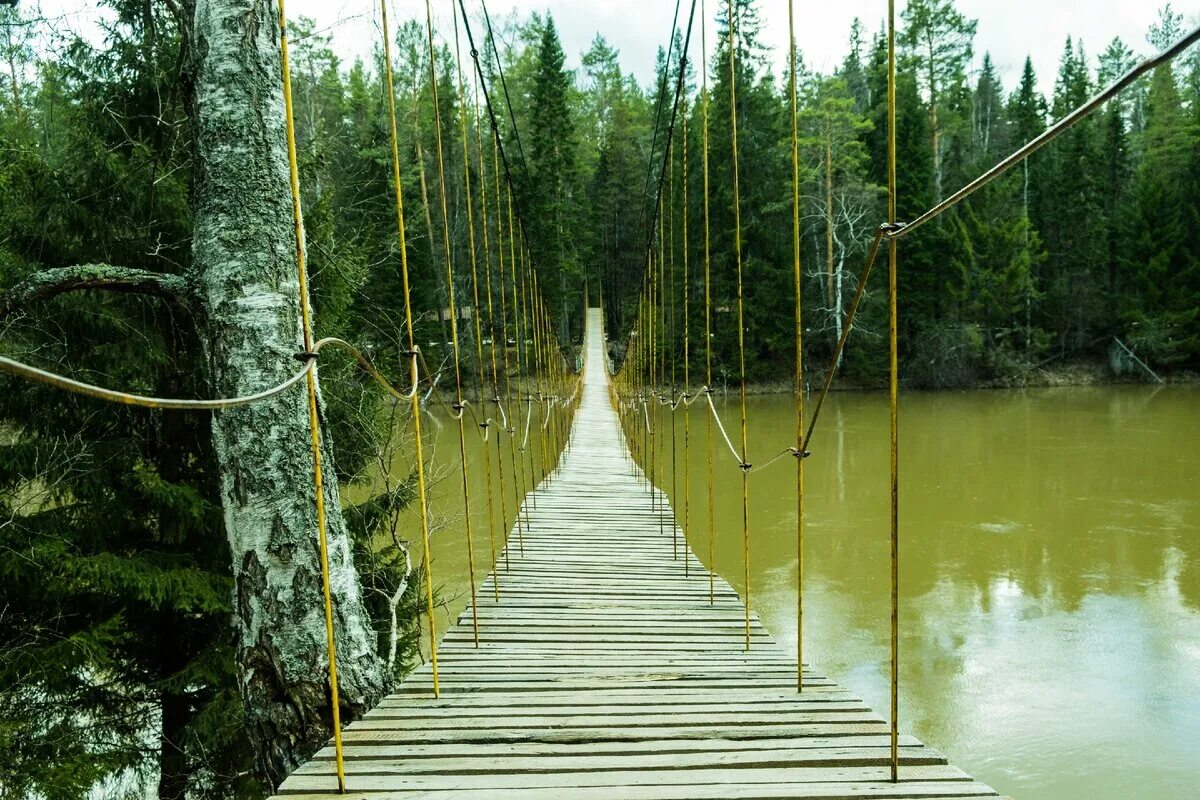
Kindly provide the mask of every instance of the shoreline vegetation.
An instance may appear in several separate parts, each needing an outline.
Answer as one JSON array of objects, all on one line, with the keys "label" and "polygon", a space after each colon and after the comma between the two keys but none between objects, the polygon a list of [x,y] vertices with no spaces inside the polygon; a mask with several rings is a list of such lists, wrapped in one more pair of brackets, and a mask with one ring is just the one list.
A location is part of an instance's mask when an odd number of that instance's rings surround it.
[{"label": "shoreline vegetation", "polygon": [[[1142,380],[1136,378],[1113,376],[1102,368],[1092,364],[1080,363],[1068,365],[1058,370],[1040,369],[1032,373],[1022,382],[993,380],[970,385],[946,387],[905,387],[902,383],[902,392],[947,392],[1052,388],[1085,388],[1111,386],[1163,385],[1170,386],[1200,386],[1200,374],[1193,372],[1182,372],[1164,375],[1163,384],[1157,384],[1150,379]],[[790,380],[748,382],[746,389],[748,396],[773,396],[794,394],[794,382]],[[830,389],[831,392],[874,392],[887,390],[886,382],[872,384],[853,381],[835,380]],[[732,397],[738,395],[737,383],[718,383],[713,393],[720,397]],[[822,377],[817,375],[806,375],[806,398],[819,390]]]},{"label": "shoreline vegetation", "polygon": [[[1116,374],[1107,362],[1075,360],[1055,366],[1034,367],[1016,375],[994,378],[956,385],[932,386],[913,386],[902,381],[901,392],[954,392],[982,390],[1008,390],[1050,388],[1083,388],[1113,386],[1200,386],[1200,372],[1186,370],[1158,373],[1161,383],[1144,373]],[[748,396],[774,396],[794,394],[794,379],[788,378],[748,381],[746,391]],[[888,389],[884,376],[876,383],[839,377],[834,380],[830,392],[874,392]],[[737,380],[718,380],[714,381],[714,394],[720,398],[738,395]],[[818,392],[825,372],[805,371],[805,397]],[[453,402],[454,393],[440,386],[438,396],[447,403]],[[464,384],[464,394],[474,397],[474,386]],[[658,391],[664,394],[670,393],[670,384],[661,384]],[[703,382],[693,382],[693,390],[701,386]],[[676,384],[676,391],[683,391],[681,382]],[[529,385],[529,392],[536,391]]]}]

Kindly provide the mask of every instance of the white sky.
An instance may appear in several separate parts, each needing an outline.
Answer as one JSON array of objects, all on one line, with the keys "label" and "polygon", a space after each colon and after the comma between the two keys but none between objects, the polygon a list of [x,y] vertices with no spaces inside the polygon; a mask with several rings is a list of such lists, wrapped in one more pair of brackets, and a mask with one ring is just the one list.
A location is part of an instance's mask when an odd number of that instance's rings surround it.
[{"label": "white sky", "polygon": [[[1094,57],[1117,35],[1141,55],[1149,50],[1144,36],[1162,4],[1157,0],[956,0],[960,12],[979,21],[976,42],[976,63],[986,50],[991,53],[1007,89],[1014,87],[1026,55],[1032,55],[1043,94],[1051,91],[1066,36],[1082,37],[1089,55]],[[619,51],[623,69],[633,71],[644,84],[651,79],[656,49],[667,37],[676,0],[490,0],[488,8],[495,23],[515,11],[521,18],[533,10],[552,13],[562,36],[569,67],[574,67],[598,31]],[[797,42],[808,67],[827,73],[838,65],[846,50],[849,27],[855,16],[862,18],[869,35],[880,28],[886,11],[886,0],[796,0]],[[376,0],[287,0],[288,17],[309,16],[334,36],[334,49],[349,62],[356,56],[367,55],[378,36]],[[40,0],[43,13],[74,29],[87,33],[94,31],[97,0]],[[787,0],[760,0],[764,39],[781,65],[787,58]],[[424,0],[389,0],[390,13],[396,20],[424,15]],[[1186,25],[1200,22],[1200,2],[1175,0],[1173,10],[1184,14]],[[440,33],[450,37],[449,0],[433,0]],[[717,13],[719,0],[705,0],[709,14],[709,46],[713,41],[712,16]],[[693,36],[693,61],[699,53],[699,18]],[[466,0],[469,12],[477,13],[480,0]],[[690,0],[682,0],[680,14],[685,18]],[[39,0],[25,0],[24,7],[37,7]],[[898,0],[898,13],[904,6],[904,0]]]}]

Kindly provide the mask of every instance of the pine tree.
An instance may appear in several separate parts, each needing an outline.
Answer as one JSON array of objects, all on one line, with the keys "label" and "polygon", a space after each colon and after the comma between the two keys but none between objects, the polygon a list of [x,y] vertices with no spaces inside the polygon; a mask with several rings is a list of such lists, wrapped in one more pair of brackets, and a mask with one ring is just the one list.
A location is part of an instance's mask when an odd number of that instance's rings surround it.
[{"label": "pine tree", "polygon": [[569,342],[573,316],[581,295],[582,270],[577,258],[575,232],[577,226],[576,185],[576,146],[575,112],[571,102],[572,74],[564,68],[565,58],[553,19],[547,15],[538,46],[530,102],[529,149],[531,185],[524,197],[535,245],[534,258],[541,268],[549,270],[544,276],[550,303],[557,304],[559,311],[559,339]]},{"label": "pine tree", "polygon": [[1005,135],[1004,105],[1001,85],[993,63],[989,54],[985,53],[978,80],[972,98],[972,160],[980,166],[988,165],[998,159],[1009,144]]},{"label": "pine tree", "polygon": [[944,132],[954,127],[955,96],[965,83],[965,71],[973,53],[973,40],[978,22],[967,18],[955,9],[953,0],[911,0],[902,15],[905,25],[900,40],[908,55],[916,64],[918,81],[928,97],[929,130],[933,169],[933,195],[938,202],[943,196],[944,166]]},{"label": "pine tree", "polygon": [[852,22],[849,38],[849,50],[837,74],[844,80],[850,93],[854,100],[856,113],[865,115],[873,105],[865,66],[863,62],[863,50],[866,45],[864,41],[864,27],[860,19],[856,17]]}]

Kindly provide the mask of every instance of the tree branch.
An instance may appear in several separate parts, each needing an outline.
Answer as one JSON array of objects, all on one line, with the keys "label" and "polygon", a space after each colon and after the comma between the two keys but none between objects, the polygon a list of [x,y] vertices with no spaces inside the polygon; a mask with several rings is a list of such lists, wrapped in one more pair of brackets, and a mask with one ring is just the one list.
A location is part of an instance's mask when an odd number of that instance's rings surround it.
[{"label": "tree branch", "polygon": [[35,273],[17,285],[0,299],[0,320],[30,303],[43,301],[74,291],[97,289],[121,293],[142,294],[159,297],[179,308],[190,312],[190,305],[186,282],[180,276],[104,264],[85,264],[75,266],[47,269]]}]

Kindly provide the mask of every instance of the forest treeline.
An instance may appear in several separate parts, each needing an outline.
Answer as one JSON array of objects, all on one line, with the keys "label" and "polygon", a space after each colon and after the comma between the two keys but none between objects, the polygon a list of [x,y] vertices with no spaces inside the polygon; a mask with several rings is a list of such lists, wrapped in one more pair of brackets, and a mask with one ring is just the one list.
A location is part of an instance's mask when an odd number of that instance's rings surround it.
[{"label": "forest treeline", "polygon": [[[248,726],[234,643],[234,581],[210,415],[116,408],[5,377],[0,382],[0,629],[0,795],[76,798],[103,784],[113,797],[148,782],[164,798],[258,797],[266,793],[261,740]],[[550,15],[498,21],[494,49],[481,20],[471,19],[533,260],[564,347],[580,340],[584,297],[602,297],[615,341],[632,323],[655,218],[677,310],[685,290],[694,315],[703,308],[704,196],[708,196],[716,373],[723,383],[736,377],[729,84],[731,47],[735,47],[749,375],[755,381],[785,380],[794,358],[788,77],[762,43],[758,2],[734,0],[738,34],[731,44],[723,6],[704,21],[711,53],[702,76],[694,37],[658,216],[652,207],[680,66],[681,34],[660,52],[654,81],[642,86],[614,44],[599,35],[571,70]],[[23,6],[0,5],[4,84],[0,97],[0,352],[95,383],[165,396],[209,396],[206,367],[221,356],[195,334],[195,311],[172,301],[193,260],[194,188],[212,166],[197,155],[189,1],[105,0],[109,21],[98,43],[59,33]],[[1073,360],[1106,361],[1116,337],[1156,369],[1195,369],[1200,358],[1200,59],[1194,52],[1149,79],[901,246],[900,299],[903,379],[921,388],[1024,381],[1040,367]],[[308,251],[318,331],[364,345],[393,374],[403,374],[402,308],[382,55],[346,64],[327,31],[301,19],[293,25],[292,68]],[[899,217],[911,218],[1038,133],[1149,52],[1177,38],[1183,19],[1166,7],[1143,43],[1112,42],[1096,53],[1068,38],[1056,76],[1037,76],[1028,60],[1016,85],[1003,86],[991,58],[974,50],[975,24],[947,0],[910,0],[902,18],[898,83]],[[449,224],[453,260],[469,263],[472,233],[497,236],[504,179],[467,49],[446,25],[439,33],[436,116],[423,21],[399,20],[393,44],[408,252],[422,345],[431,359],[447,355],[449,290],[469,309],[469,270],[447,287],[439,231]],[[886,43],[870,19],[849,30],[847,55],[831,75],[798,66],[806,364],[821,364],[831,353],[868,244],[885,210]],[[390,683],[416,658],[418,598],[399,514],[413,498],[413,477],[401,475],[342,510],[362,593]],[[323,413],[344,487],[389,470],[396,454],[395,411],[348,366],[322,363]],[[887,374],[883,285],[871,283],[841,369],[844,380],[869,386]],[[41,285],[38,276],[55,267],[75,267],[76,284]],[[435,117],[441,119],[446,185],[438,181]],[[678,352],[682,328],[676,316],[666,330]],[[703,354],[696,316],[691,327],[693,357]],[[706,107],[709,184],[703,184]],[[501,286],[494,259],[481,267]],[[692,281],[680,281],[685,252]],[[118,270],[138,270],[137,286]]]},{"label": "forest treeline", "polygon": [[[954,387],[1035,381],[1038,369],[1081,360],[1125,370],[1122,343],[1160,371],[1200,365],[1200,210],[1194,202],[1200,171],[1200,57],[1193,51],[1183,62],[1160,67],[1130,91],[928,228],[900,244],[901,375],[913,387]],[[1028,58],[1015,85],[1003,86],[991,57],[974,49],[977,22],[962,15],[949,0],[918,0],[902,12],[897,92],[898,219],[912,219],[990,167],[1120,76],[1147,53],[1167,47],[1181,34],[1182,18],[1166,6],[1142,44],[1113,40],[1093,57],[1078,38],[1065,41],[1057,76],[1038,78]],[[833,74],[816,74],[798,64],[802,247],[806,364],[824,370],[838,336],[872,237],[886,212],[886,40],[857,21],[849,32],[849,52]],[[746,311],[747,370],[751,380],[770,382],[785,377],[794,361],[788,75],[772,75],[772,58],[759,42],[760,21],[755,2],[739,2],[736,73]],[[608,102],[610,123],[598,131],[599,159],[583,180],[579,250],[584,268],[598,271],[608,295],[621,298],[612,326],[627,322],[629,297],[636,292],[643,257],[630,233],[628,197],[637,192],[638,125],[653,116],[641,109],[656,96],[631,85]],[[728,42],[723,19],[718,16],[716,49],[709,66],[708,150],[714,345],[719,381],[737,379]],[[691,266],[690,309],[702,308],[702,102],[688,74],[687,144],[676,140],[670,175],[679,182],[686,148],[688,185],[667,188],[665,261],[677,287],[684,246]],[[877,270],[866,293],[840,376],[853,384],[878,385],[886,373],[886,276]],[[608,87],[615,82],[589,65],[606,62],[607,48],[599,41],[584,58],[585,87]],[[680,323],[667,318],[666,334],[679,351]],[[591,152],[589,106],[583,103],[585,152]],[[679,235],[685,201],[691,225],[687,242]],[[678,313],[681,289],[673,288],[664,301]],[[691,353],[702,355],[694,324]]]}]

